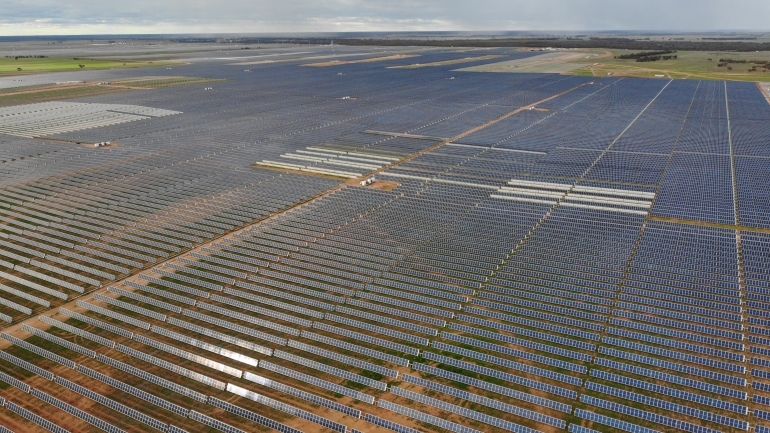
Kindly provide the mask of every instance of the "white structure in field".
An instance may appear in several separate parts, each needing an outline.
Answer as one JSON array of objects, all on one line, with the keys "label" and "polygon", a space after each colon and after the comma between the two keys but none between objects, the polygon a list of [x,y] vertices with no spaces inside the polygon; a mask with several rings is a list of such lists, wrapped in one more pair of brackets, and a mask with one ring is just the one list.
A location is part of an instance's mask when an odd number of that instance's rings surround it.
[{"label": "white structure in field", "polygon": [[507,186],[501,186],[490,198],[545,204],[556,204],[558,201],[560,206],[585,208],[643,215],[647,215],[655,196],[655,192],[576,185],[571,182],[567,183],[556,183],[518,179],[509,181]]},{"label": "white structure in field", "polygon": [[4,134],[28,138],[49,136],[56,134],[88,129],[177,114],[181,112],[134,105],[85,103],[56,101],[0,108],[0,134]]},{"label": "white structure in field", "polygon": [[307,147],[306,150],[298,150],[293,153],[286,153],[279,156],[285,159],[280,161],[264,160],[260,164],[277,167],[318,173],[350,178],[360,177],[369,172],[380,169],[401,159],[397,157],[370,154],[359,151],[350,151],[350,152],[318,147]]}]

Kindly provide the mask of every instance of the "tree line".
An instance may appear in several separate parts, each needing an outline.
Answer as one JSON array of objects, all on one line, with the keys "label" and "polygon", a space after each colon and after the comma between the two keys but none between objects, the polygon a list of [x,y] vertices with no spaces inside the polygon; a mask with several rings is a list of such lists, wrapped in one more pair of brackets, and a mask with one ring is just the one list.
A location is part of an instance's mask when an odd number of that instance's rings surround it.
[{"label": "tree line", "polygon": [[676,51],[666,50],[661,51],[646,51],[648,52],[642,51],[643,52],[625,54],[613,57],[616,59],[637,59],[647,57],[662,56],[660,55],[671,54]]},{"label": "tree line", "polygon": [[679,57],[676,55],[663,55],[665,56],[657,55],[652,55],[650,56],[645,56],[636,58],[636,62],[651,62],[661,60],[669,60],[676,59]]},{"label": "tree line", "polygon": [[677,52],[670,50],[665,50],[661,51],[641,51],[643,52],[625,54],[613,57],[616,59],[626,60],[629,59],[634,59],[638,62],[649,62],[661,60],[668,60],[675,59],[679,56],[675,55],[669,55]]},{"label": "tree line", "polygon": [[759,67],[761,71],[770,72],[770,61],[762,60],[754,60],[722,58],[717,65],[719,67],[727,67],[728,70],[732,70],[731,64],[749,64],[753,65],[748,69],[748,72],[757,72]]},{"label": "tree line", "polygon": [[[334,44],[360,46],[423,46],[446,47],[494,47],[555,48],[590,48],[623,49],[638,51],[734,51],[739,52],[762,51],[770,51],[770,42],[753,42],[731,41],[720,42],[700,41],[665,41],[637,40],[626,38],[596,38],[589,40],[562,39],[558,40],[533,38],[466,39],[423,40],[411,39],[380,39],[342,38],[334,40]],[[320,39],[311,38],[292,41],[296,43],[329,44],[331,39]],[[262,42],[269,42],[266,38]]]}]

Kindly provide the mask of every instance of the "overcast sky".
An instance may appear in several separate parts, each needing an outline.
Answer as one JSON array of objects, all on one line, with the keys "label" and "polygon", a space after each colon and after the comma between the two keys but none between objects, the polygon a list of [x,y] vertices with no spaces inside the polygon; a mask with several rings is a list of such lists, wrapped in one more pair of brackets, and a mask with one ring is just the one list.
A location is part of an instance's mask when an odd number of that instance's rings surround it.
[{"label": "overcast sky", "polygon": [[655,30],[690,31],[731,30],[770,30],[770,0],[314,0],[128,0],[124,1],[94,0],[0,0],[0,35],[92,34],[127,33],[228,33],[358,31],[453,30],[477,31],[514,30]]}]

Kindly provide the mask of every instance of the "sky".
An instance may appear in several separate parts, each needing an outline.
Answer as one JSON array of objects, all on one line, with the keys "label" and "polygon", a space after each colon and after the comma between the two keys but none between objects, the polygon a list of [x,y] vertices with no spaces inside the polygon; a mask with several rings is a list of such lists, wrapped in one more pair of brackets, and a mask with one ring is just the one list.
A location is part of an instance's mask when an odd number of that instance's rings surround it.
[{"label": "sky", "polygon": [[0,0],[0,36],[34,35],[208,33],[428,31],[503,31],[507,30],[590,31],[612,30],[691,31],[749,30],[770,32],[770,1],[763,0],[313,0],[132,0],[119,2],[104,0]]}]

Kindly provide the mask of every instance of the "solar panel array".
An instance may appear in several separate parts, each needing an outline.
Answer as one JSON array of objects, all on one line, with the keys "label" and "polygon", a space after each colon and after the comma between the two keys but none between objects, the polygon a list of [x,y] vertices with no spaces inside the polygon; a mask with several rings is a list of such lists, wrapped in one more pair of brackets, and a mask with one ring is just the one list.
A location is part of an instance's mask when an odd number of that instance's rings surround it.
[{"label": "solar panel array", "polygon": [[[26,422],[77,432],[95,426],[108,431],[132,431],[139,425],[164,431],[251,431],[258,425],[281,431],[423,431],[435,427],[456,432],[621,431],[762,432],[770,421],[770,296],[766,196],[768,106],[751,84],[678,80],[596,78],[556,75],[467,73],[438,68],[386,69],[378,62],[347,65],[343,76],[291,63],[259,65],[272,86],[249,81],[217,62],[189,66],[231,80],[205,95],[165,88],[170,116],[55,135],[62,140],[103,141],[103,135],[122,145],[95,150],[63,144],[20,159],[22,138],[0,139],[0,185],[0,315],[8,323],[45,313],[13,335],[4,332],[0,363],[0,394]],[[138,92],[99,97],[99,103],[141,107],[159,105]],[[466,54],[426,49],[421,60],[450,60]],[[338,179],[376,172],[374,184],[365,188]],[[534,103],[539,109],[499,117]],[[491,50],[512,58],[535,55]]]}]

